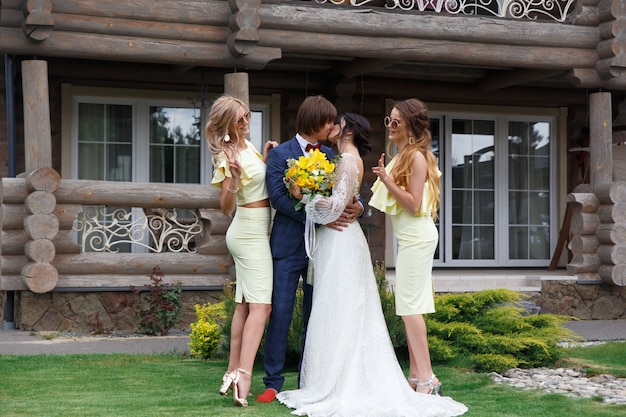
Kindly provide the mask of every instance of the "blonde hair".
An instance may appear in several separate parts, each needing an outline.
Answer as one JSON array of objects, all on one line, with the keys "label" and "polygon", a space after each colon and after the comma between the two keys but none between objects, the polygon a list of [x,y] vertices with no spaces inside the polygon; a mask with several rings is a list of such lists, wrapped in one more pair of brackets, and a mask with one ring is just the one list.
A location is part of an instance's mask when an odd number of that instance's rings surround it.
[{"label": "blonde hair", "polygon": [[[238,143],[246,138],[238,136],[237,123],[238,111],[242,106],[247,113],[249,111],[248,106],[241,100],[228,95],[223,95],[215,100],[209,112],[209,119],[205,127],[205,134],[209,149],[212,155],[212,159],[214,164],[216,163],[215,158],[228,146],[232,144],[236,149]],[[227,135],[229,136],[228,141],[225,140]]]},{"label": "blonde hair", "polygon": [[413,159],[416,151],[420,151],[425,157],[427,170],[426,177],[426,183],[429,184],[431,201],[422,201],[422,208],[432,208],[432,215],[435,220],[437,219],[437,212],[440,206],[440,177],[437,159],[430,149],[432,142],[432,138],[430,128],[430,122],[426,105],[418,99],[408,99],[403,101],[397,102],[394,106],[400,116],[400,121],[406,124],[407,130],[409,136],[407,144],[398,155],[398,159],[392,171],[394,182],[400,186],[408,187],[409,179],[413,172]]}]

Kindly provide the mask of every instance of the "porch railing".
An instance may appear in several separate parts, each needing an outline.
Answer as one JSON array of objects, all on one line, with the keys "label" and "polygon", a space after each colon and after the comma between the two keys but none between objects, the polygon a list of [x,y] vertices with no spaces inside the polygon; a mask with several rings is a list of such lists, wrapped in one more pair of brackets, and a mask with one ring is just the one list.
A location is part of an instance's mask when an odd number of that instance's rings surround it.
[{"label": "porch railing", "polygon": [[505,18],[537,20],[538,19],[550,19],[562,22],[566,20],[568,13],[574,8],[575,0],[381,0],[314,0],[318,3],[342,4],[360,7],[382,6],[388,9],[399,10],[408,10],[439,13],[473,15],[484,15]]},{"label": "porch railing", "polygon": [[[35,181],[29,178],[2,178],[0,196],[2,200],[0,275],[0,290],[15,291],[29,290],[37,293],[83,289],[98,290],[127,289],[131,286],[139,287],[150,283],[149,275],[157,264],[169,282],[180,282],[184,288],[206,288],[221,287],[230,277],[232,261],[225,244],[225,234],[231,219],[220,212],[218,188],[207,185],[121,182],[81,180],[53,180]],[[146,240],[161,246],[156,250],[144,250],[138,253],[110,250],[86,251],[79,238],[78,225],[93,206],[106,207],[115,210],[124,207],[138,207],[147,221],[144,232],[153,236]],[[174,214],[174,209],[194,214],[195,220],[189,224],[190,218],[182,222]],[[177,234],[182,237],[177,243],[169,241]],[[160,221],[168,222],[164,229],[156,226]],[[102,230],[105,235],[112,235],[112,230]]]}]

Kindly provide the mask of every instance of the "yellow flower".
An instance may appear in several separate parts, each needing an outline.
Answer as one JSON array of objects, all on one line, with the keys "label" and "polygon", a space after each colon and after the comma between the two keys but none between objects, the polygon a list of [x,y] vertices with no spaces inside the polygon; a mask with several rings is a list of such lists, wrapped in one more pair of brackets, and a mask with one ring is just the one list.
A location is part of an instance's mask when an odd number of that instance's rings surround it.
[{"label": "yellow flower", "polygon": [[[296,159],[287,159],[287,168],[285,171],[285,177],[289,179],[293,180],[303,194],[321,194],[327,196],[331,195],[335,177],[336,162],[340,156],[335,156],[329,161],[325,153],[315,148],[310,155],[304,155]],[[296,199],[287,191],[292,198],[296,211],[302,207],[302,203]],[[289,181],[285,181],[286,188],[289,189]]]}]

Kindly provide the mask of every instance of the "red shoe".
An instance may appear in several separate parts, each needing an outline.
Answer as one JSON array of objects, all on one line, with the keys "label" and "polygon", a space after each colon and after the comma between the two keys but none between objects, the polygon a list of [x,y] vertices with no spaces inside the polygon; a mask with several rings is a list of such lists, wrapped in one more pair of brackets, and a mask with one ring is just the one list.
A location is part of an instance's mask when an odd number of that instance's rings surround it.
[{"label": "red shoe", "polygon": [[269,403],[273,401],[276,398],[277,392],[275,389],[271,388],[267,388],[263,393],[259,395],[256,399],[257,402]]}]

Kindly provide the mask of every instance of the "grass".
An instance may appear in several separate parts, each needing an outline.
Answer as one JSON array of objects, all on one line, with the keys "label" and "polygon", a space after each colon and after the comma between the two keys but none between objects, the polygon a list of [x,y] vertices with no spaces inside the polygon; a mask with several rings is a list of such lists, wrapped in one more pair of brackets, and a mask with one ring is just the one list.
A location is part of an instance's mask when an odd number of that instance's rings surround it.
[{"label": "grass", "polygon": [[[227,362],[198,360],[172,353],[165,355],[102,355],[98,354],[78,355],[0,356],[0,415],[13,417],[24,416],[66,417],[111,416],[119,417],[166,416],[204,416],[221,417],[246,416],[273,417],[290,416],[290,410],[278,403],[260,404],[253,401],[248,409],[235,408],[230,397],[222,397],[216,392]],[[492,384],[489,375],[445,366],[436,366],[435,371],[444,383],[445,393],[469,407],[468,417],[516,417],[539,415],[543,417],[560,417],[566,415],[604,417],[626,415],[626,406],[608,405],[592,399],[576,399],[554,394],[546,394],[539,391],[522,391],[508,386]],[[567,349],[567,364],[584,364],[591,369],[611,370],[617,374],[626,373],[626,365],[623,353],[624,343],[608,343],[604,345]],[[262,382],[263,370],[255,369],[252,393],[258,395],[264,388]],[[292,370],[286,373],[285,390],[296,386],[296,373]]]},{"label": "grass", "polygon": [[586,376],[592,376],[602,374],[610,374],[619,378],[626,378],[626,344],[623,342],[610,342],[605,344],[583,347],[579,347],[568,349],[569,356],[560,364],[564,367],[570,367],[584,369]]}]

